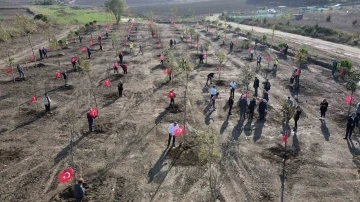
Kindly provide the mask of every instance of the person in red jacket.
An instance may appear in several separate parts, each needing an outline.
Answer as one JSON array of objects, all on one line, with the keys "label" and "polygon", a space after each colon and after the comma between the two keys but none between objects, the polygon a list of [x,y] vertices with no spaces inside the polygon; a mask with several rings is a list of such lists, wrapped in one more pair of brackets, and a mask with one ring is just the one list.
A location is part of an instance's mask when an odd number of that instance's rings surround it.
[{"label": "person in red jacket", "polygon": [[126,64],[121,64],[120,66],[122,67],[124,75],[125,74],[127,74],[127,70],[128,68]]},{"label": "person in red jacket", "polygon": [[172,106],[173,105],[174,107],[174,100],[175,96],[174,89],[172,89],[168,94],[169,99],[170,97],[170,106]]}]

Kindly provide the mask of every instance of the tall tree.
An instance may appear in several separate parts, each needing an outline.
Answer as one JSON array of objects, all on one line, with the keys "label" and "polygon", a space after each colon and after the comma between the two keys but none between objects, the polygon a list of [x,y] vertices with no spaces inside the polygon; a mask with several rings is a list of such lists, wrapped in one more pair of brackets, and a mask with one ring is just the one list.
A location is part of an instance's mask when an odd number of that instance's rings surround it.
[{"label": "tall tree", "polygon": [[[9,48],[9,43],[11,39],[10,33],[6,30],[2,24],[0,24],[0,43],[4,44],[5,47],[7,51],[7,55],[8,57],[5,62],[11,69],[12,70],[13,67],[12,66],[14,63],[14,58],[11,58]],[[13,81],[15,82],[15,78],[14,73],[15,72],[11,71],[12,72]]]},{"label": "tall tree", "polygon": [[224,51],[220,50],[216,52],[215,53],[216,57],[219,62],[220,65],[219,70],[219,80],[220,82],[220,78],[222,67],[222,66],[226,58],[226,55]]},{"label": "tall tree", "polygon": [[116,22],[118,25],[121,19],[122,15],[124,15],[124,13],[126,9],[126,4],[124,0],[107,0],[105,3],[105,7],[113,14],[116,20]]}]

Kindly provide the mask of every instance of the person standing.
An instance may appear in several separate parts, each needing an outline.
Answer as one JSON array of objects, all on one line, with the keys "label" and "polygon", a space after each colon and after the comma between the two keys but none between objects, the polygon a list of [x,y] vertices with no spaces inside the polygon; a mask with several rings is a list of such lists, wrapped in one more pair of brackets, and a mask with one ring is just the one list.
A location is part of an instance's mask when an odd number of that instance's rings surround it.
[{"label": "person standing", "polygon": [[256,76],[253,84],[254,92],[254,97],[257,97],[258,95],[259,81],[259,80]]},{"label": "person standing", "polygon": [[264,120],[265,116],[266,106],[267,108],[267,103],[262,100],[261,99],[259,105],[258,109],[259,113],[259,118],[260,120]]},{"label": "person standing", "polygon": [[245,97],[241,97],[241,99],[239,103],[240,111],[240,119],[243,119],[241,118],[245,119],[246,117],[247,101],[246,97],[244,96]]},{"label": "person standing", "polygon": [[129,45],[130,51],[130,53],[133,53],[133,43],[131,41]]},{"label": "person standing", "polygon": [[113,63],[114,74],[117,73],[115,74],[119,74],[118,67],[118,63],[116,62]]},{"label": "person standing", "polygon": [[234,43],[231,41],[230,46],[230,52],[234,51],[233,50]]},{"label": "person standing", "polygon": [[127,70],[128,68],[126,64],[121,64],[120,66],[122,67],[123,71],[124,76],[126,73],[127,75]]},{"label": "person standing", "polygon": [[119,64],[122,64],[123,62],[123,52],[121,51],[118,56],[119,56]]},{"label": "person standing", "polygon": [[249,105],[248,110],[249,108],[249,112],[248,116],[250,120],[252,120],[254,115],[254,111],[256,106],[256,98],[254,98],[250,101]]},{"label": "person standing", "polygon": [[358,126],[357,122],[357,118],[355,113],[352,113],[351,116],[348,117],[347,121],[346,130],[346,134],[344,138],[343,139],[351,138],[352,132],[355,126]]},{"label": "person standing", "polygon": [[336,60],[334,60],[332,64],[332,75],[335,75],[333,74],[337,71],[338,61]]},{"label": "person standing", "polygon": [[230,96],[228,101],[229,109],[228,115],[232,115],[231,111],[233,107],[234,101],[232,96]]},{"label": "person standing", "polygon": [[43,57],[46,57],[47,59],[47,50],[43,47],[42,51],[43,55]]},{"label": "person standing", "polygon": [[274,60],[274,66],[273,64],[274,72],[277,68],[279,63],[277,56]]},{"label": "person standing", "polygon": [[264,88],[267,92],[268,91],[271,89],[271,85],[268,78],[267,80],[266,78],[266,82],[262,83],[264,84]]},{"label": "person standing", "polygon": [[215,102],[217,91],[215,87],[215,85],[211,88],[210,92],[212,105],[214,110],[215,108],[216,110],[215,103]]},{"label": "person standing", "polygon": [[214,77],[215,73],[209,73],[207,76],[206,86],[207,84],[208,86],[208,82],[209,80],[211,85],[212,83],[212,78]]},{"label": "person standing", "polygon": [[251,49],[250,51],[250,55],[251,61],[253,59],[254,51],[254,49]]},{"label": "person standing", "polygon": [[75,202],[82,202],[85,194],[85,188],[83,186],[83,182],[84,182],[83,178],[79,178],[77,182],[77,184],[75,184],[73,193],[76,200]]},{"label": "person standing", "polygon": [[325,117],[328,106],[328,103],[325,98],[321,103],[320,105],[320,109],[321,115],[320,119],[325,120]]},{"label": "person standing", "polygon": [[123,84],[120,80],[117,86],[118,90],[118,96],[121,97],[122,97],[123,89]]},{"label": "person standing", "polygon": [[95,118],[96,118],[96,115],[95,117],[91,114],[91,108],[87,113],[88,124],[89,128],[89,132],[93,132],[94,117]]},{"label": "person standing", "polygon": [[257,67],[260,67],[261,65],[261,59],[262,61],[261,55],[258,55],[257,60]]},{"label": "person standing", "polygon": [[168,68],[167,72],[169,80],[170,82],[172,79],[172,69],[170,68]]},{"label": "person standing", "polygon": [[287,43],[283,51],[285,55],[287,55],[288,49],[289,47]]},{"label": "person standing", "polygon": [[43,98],[43,103],[45,106],[45,113],[47,113],[51,114],[50,110],[50,106],[51,100],[47,93],[46,92]]},{"label": "person standing", "polygon": [[264,90],[263,93],[263,100],[266,100],[268,103],[269,99],[269,96],[268,91]]},{"label": "person standing", "polygon": [[359,102],[356,106],[356,116],[358,119],[359,121],[360,119],[360,104]]},{"label": "person standing", "polygon": [[74,70],[77,71],[76,62],[76,57],[72,57],[71,60],[72,65]]},{"label": "person standing", "polygon": [[172,143],[172,147],[175,147],[175,138],[174,134],[175,130],[179,128],[178,124],[174,121],[173,123],[169,125],[168,130],[169,136],[168,140],[168,144],[167,147],[171,146],[170,145],[171,139],[173,139]]},{"label": "person standing", "polygon": [[19,63],[17,66],[17,69],[19,73],[19,77],[21,78],[25,78],[25,76],[23,70],[23,69],[20,65]]},{"label": "person standing", "polygon": [[139,47],[139,51],[137,55],[141,52],[142,56],[143,55],[142,46],[140,43]]},{"label": "person standing", "polygon": [[204,56],[201,52],[199,55],[199,65],[202,65],[203,63]]},{"label": "person standing", "polygon": [[40,59],[43,59],[43,54],[41,49],[39,47],[39,51]]},{"label": "person standing", "polygon": [[62,74],[64,80],[65,86],[66,88],[67,84],[68,75],[66,71],[65,70]]},{"label": "person standing", "polygon": [[173,89],[169,92],[168,96],[170,99],[170,105],[168,106],[175,106],[174,101],[174,99],[176,96],[174,92],[174,89]]},{"label": "person standing", "polygon": [[292,108],[293,104],[293,100],[292,102],[290,95],[286,101],[286,103],[290,105]]},{"label": "person standing", "polygon": [[91,51],[89,47],[87,47],[88,60],[89,59],[91,58]]},{"label": "person standing", "polygon": [[100,38],[99,44],[100,48],[99,46],[99,50],[103,50],[102,46],[102,42]]},{"label": "person standing", "polygon": [[173,46],[173,41],[174,40],[170,39],[170,50]]},{"label": "person standing", "polygon": [[230,96],[234,97],[234,94],[236,86],[236,82],[233,80],[230,84]]},{"label": "person standing", "polygon": [[297,123],[299,119],[302,112],[300,106],[297,106],[295,110],[295,113],[293,118],[294,118],[295,125],[294,130],[295,131],[297,131],[297,125],[298,127]]},{"label": "person standing", "polygon": [[79,42],[82,43],[82,36],[80,35],[77,37],[79,38]]},{"label": "person standing", "polygon": [[202,45],[201,44],[200,49],[201,54],[203,54],[203,50],[204,50]]}]

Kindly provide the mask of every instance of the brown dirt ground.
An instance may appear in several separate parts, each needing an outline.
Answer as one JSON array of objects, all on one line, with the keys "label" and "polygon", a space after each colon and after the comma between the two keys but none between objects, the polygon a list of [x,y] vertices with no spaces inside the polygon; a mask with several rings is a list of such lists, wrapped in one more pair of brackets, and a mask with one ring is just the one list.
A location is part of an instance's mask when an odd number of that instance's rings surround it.
[{"label": "brown dirt ground", "polygon": [[[208,167],[200,162],[193,147],[177,147],[170,150],[166,149],[167,139],[167,127],[171,120],[176,120],[183,124],[184,111],[170,114],[166,109],[168,105],[167,92],[173,88],[177,94],[176,101],[182,109],[185,83],[178,78],[172,83],[168,84],[157,59],[160,49],[156,49],[156,40],[152,39],[147,24],[137,24],[139,32],[131,34],[136,46],[141,43],[144,48],[144,55],[127,54],[124,59],[130,68],[126,76],[116,76],[110,73],[111,87],[103,88],[102,81],[108,78],[107,68],[115,59],[117,51],[113,49],[109,40],[104,40],[104,51],[99,51],[97,45],[93,46],[91,65],[90,82],[87,76],[71,71],[70,57],[79,54],[79,49],[88,43],[88,36],[81,45],[77,42],[70,45],[69,49],[58,50],[49,54],[58,56],[41,60],[43,67],[34,68],[32,62],[24,66],[26,81],[12,83],[9,75],[1,74],[0,160],[0,201],[75,201],[68,195],[69,185],[58,184],[57,173],[70,165],[69,126],[65,111],[72,109],[76,112],[74,157],[77,176],[82,176],[88,184],[85,201],[209,201]],[[261,81],[268,77],[272,85],[270,92],[269,112],[265,122],[257,120],[257,114],[253,121],[240,121],[237,106],[230,118],[226,118],[226,102],[229,91],[227,86],[217,87],[221,97],[217,100],[217,111],[208,108],[209,94],[205,83],[207,74],[217,70],[217,61],[213,52],[227,47],[222,46],[209,35],[205,36],[203,25],[194,27],[202,33],[200,44],[207,42],[212,44],[208,60],[210,67],[197,67],[196,50],[187,43],[179,43],[173,51],[177,55],[190,55],[194,68],[190,75],[187,100],[187,140],[191,139],[196,130],[206,130],[209,125],[217,130],[221,157],[216,167],[221,177],[221,201],[279,201],[281,197],[282,171],[284,148],[280,143],[283,127],[281,118],[280,103],[293,93],[289,90],[288,79],[295,66],[291,58],[286,58],[279,54],[280,64],[276,75],[266,74],[265,66],[256,74]],[[350,141],[343,141],[345,112],[347,108],[343,98],[348,95],[341,81],[333,79],[330,71],[322,67],[310,64],[302,73],[297,103],[301,106],[304,112],[299,122],[298,133],[291,133],[288,143],[284,197],[286,201],[359,201],[359,179],[354,174],[358,167],[359,141],[356,136]],[[249,62],[247,49],[227,54],[227,60],[221,75],[222,80],[239,82],[243,67],[248,64],[255,71],[255,61]],[[96,104],[91,96],[91,87],[97,99],[100,117],[95,120],[95,132],[87,134],[86,111]],[[37,103],[30,104],[29,100],[35,92],[40,96],[47,91],[52,101],[53,115],[44,115],[40,97]],[[171,38],[179,38],[176,30],[169,25],[158,25],[162,27],[161,40],[165,47]],[[61,62],[61,70],[68,70],[70,89],[61,88],[63,81],[52,78],[58,69],[58,58]],[[323,98],[328,98],[330,107],[325,125],[320,123],[318,105]],[[116,93],[116,84],[120,79],[124,84],[124,97],[117,98],[110,94]],[[242,92],[239,87],[235,94],[235,101],[239,99]],[[360,93],[355,93],[355,100],[360,100]],[[266,52],[256,51],[265,58]],[[178,146],[185,138],[178,138]]]}]

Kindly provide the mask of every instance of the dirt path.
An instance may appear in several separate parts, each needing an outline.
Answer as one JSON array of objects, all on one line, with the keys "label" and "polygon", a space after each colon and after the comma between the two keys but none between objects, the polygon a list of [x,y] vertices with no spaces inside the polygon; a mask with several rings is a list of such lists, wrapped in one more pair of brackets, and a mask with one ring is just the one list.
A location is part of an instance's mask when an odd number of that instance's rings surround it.
[{"label": "dirt path", "polygon": [[[312,47],[324,52],[330,53],[337,57],[341,58],[346,57],[359,64],[360,64],[360,49],[353,47],[345,45],[335,43],[314,38],[293,34],[275,30],[274,35],[279,38],[288,43],[292,43],[296,46],[304,46],[304,45]],[[231,22],[226,22],[228,24],[232,25],[234,28],[239,27],[243,31],[247,32],[252,30],[256,33],[263,35],[264,34],[271,36],[273,35],[273,31],[270,29],[245,25]],[[215,14],[208,18],[212,21],[217,20],[220,14]],[[221,24],[225,24],[225,22],[220,20]]]}]

